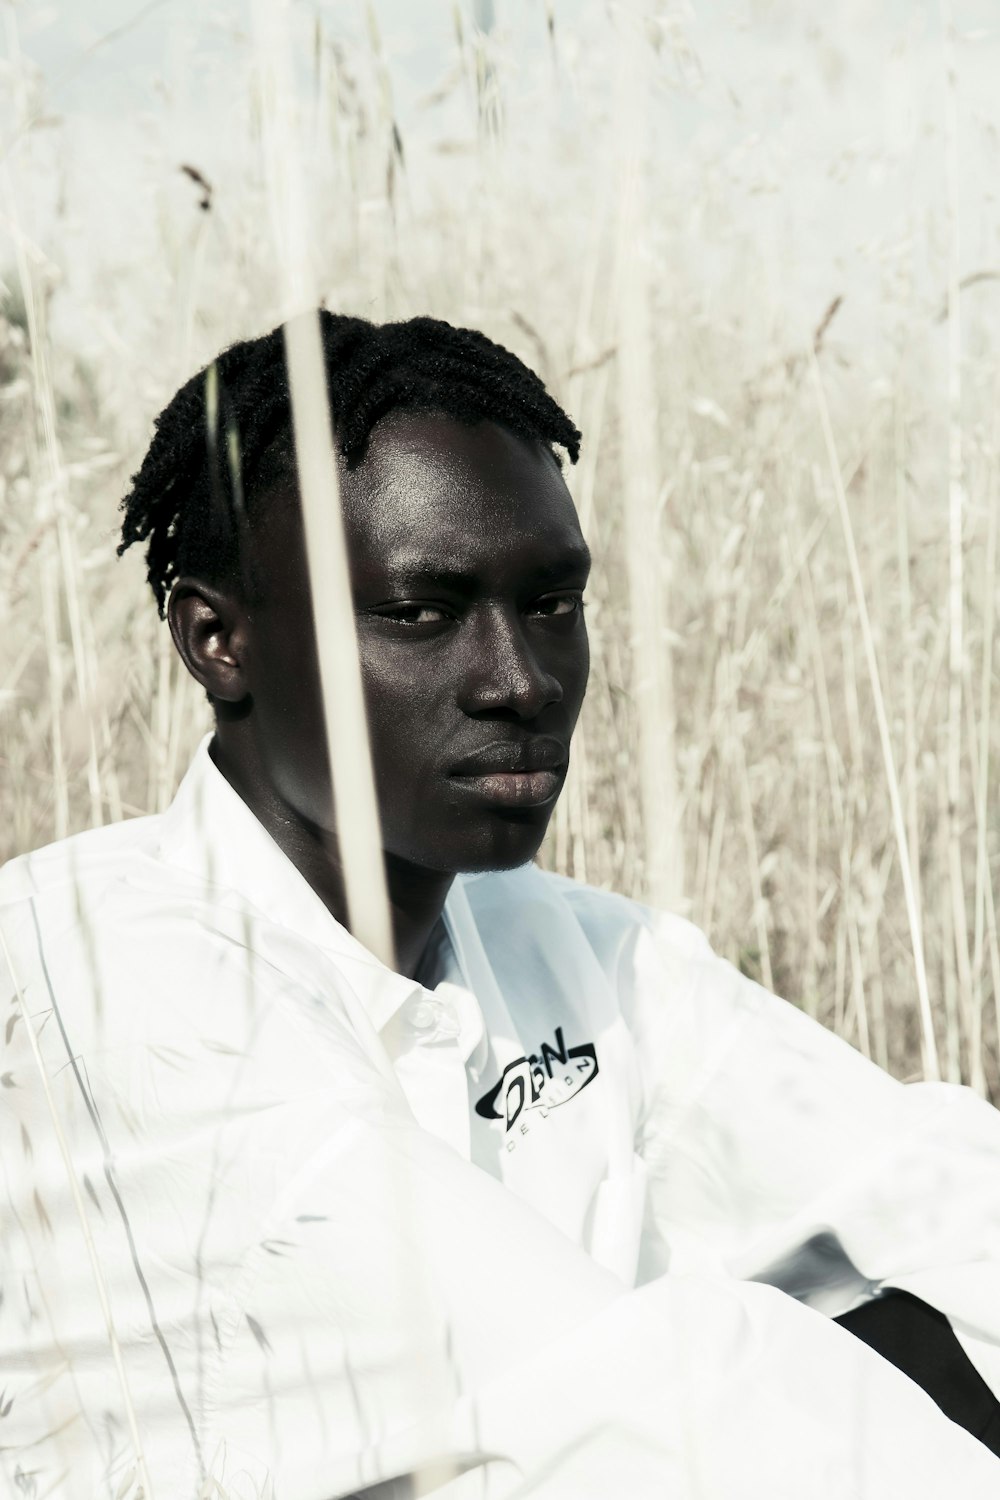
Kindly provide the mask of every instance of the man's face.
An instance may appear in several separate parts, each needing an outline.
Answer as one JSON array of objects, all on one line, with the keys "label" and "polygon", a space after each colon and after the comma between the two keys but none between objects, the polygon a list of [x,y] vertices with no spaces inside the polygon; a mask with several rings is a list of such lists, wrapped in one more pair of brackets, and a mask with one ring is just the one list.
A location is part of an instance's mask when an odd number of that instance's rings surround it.
[{"label": "man's face", "polygon": [[[589,670],[589,649],[581,602],[590,562],[570,494],[544,445],[517,438],[491,422],[469,427],[442,416],[397,412],[378,424],[363,463],[340,477],[360,653],[385,851],[423,869],[449,873],[510,867],[534,857],[565,778],[570,739],[582,704]],[[298,507],[280,499],[267,506],[255,543],[264,596],[251,608],[246,662],[259,750],[276,792],[297,814],[322,827],[329,823],[329,788],[305,556]]]}]

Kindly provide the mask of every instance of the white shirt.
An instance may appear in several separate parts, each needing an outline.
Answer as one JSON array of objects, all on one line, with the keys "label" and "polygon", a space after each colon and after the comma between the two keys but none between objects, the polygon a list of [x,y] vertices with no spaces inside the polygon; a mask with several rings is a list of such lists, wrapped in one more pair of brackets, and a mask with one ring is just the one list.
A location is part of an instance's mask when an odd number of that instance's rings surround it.
[{"label": "white shirt", "polygon": [[532,868],[456,879],[421,984],[388,971],[338,924],[213,765],[204,741],[168,813],[93,831],[12,862],[0,876],[0,1226],[0,1454],[7,1496],[134,1500],[145,1470],[152,1496],[324,1500],[413,1469],[441,1496],[509,1496],[529,1477],[544,1500],[612,1495],[731,1500],[1000,1494],[1000,1465],[905,1378],[828,1319],[891,1285],[909,1290],[946,1313],[977,1368],[1000,1394],[1000,1115],[965,1088],[898,1084],[841,1041],[719,960],[689,923]]}]

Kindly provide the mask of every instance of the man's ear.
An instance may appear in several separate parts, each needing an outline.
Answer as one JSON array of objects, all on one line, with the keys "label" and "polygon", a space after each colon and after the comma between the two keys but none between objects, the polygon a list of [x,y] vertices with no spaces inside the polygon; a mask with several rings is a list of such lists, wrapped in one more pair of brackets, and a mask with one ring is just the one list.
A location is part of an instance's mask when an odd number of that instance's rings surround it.
[{"label": "man's ear", "polygon": [[172,586],[166,613],[174,644],[188,671],[213,699],[223,703],[238,704],[248,697],[249,689],[246,673],[246,653],[248,642],[248,622],[246,612],[230,591],[191,577],[181,577]]}]

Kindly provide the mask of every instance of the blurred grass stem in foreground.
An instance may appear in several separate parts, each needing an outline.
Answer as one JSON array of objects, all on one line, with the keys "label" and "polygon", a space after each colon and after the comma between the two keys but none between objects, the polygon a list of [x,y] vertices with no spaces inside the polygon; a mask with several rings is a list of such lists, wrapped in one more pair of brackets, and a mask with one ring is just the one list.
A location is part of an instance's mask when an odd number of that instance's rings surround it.
[{"label": "blurred grass stem in foreground", "polygon": [[[354,616],[353,601],[318,311],[319,299],[313,256],[314,230],[307,207],[301,123],[296,114],[287,0],[255,0],[254,15],[257,66],[261,89],[262,141],[275,247],[275,270],[281,290],[299,492],[302,509],[327,743],[331,773],[337,850],[352,935],[390,968],[395,968],[393,936]],[[389,1220],[395,1223],[394,1284],[386,1287],[387,1302],[394,1296],[407,1329],[428,1352],[423,1368],[414,1371],[410,1394],[414,1424],[441,1411],[441,1391],[453,1392],[456,1379],[446,1356],[438,1357],[437,1300],[430,1295],[428,1271],[416,1249],[412,1187],[401,1164],[388,1165],[381,1187]],[[457,1473],[448,1465],[412,1475],[415,1496],[426,1494]],[[387,1079],[397,1086],[387,1058]],[[426,1324],[423,1341],[416,1333]]]},{"label": "blurred grass stem in foreground", "polygon": [[282,0],[255,0],[254,12],[262,97],[262,132],[278,269],[286,305],[285,332],[299,489],[304,525],[339,855],[352,934],[391,969],[395,966],[393,943],[357,642],[317,306],[318,298],[304,194],[288,42],[284,29],[287,6]]}]

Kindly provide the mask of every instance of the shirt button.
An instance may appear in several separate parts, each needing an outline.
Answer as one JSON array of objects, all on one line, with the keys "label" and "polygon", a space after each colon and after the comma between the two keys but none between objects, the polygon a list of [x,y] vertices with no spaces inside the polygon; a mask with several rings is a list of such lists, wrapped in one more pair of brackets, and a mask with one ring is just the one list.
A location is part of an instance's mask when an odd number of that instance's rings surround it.
[{"label": "shirt button", "polygon": [[421,1000],[413,1007],[410,1014],[410,1022],[414,1029],[420,1032],[426,1032],[434,1029],[438,1021],[439,1006],[435,1002],[427,1000]]},{"label": "shirt button", "polygon": [[425,998],[414,1001],[409,1011],[408,1018],[410,1026],[418,1035],[421,1042],[435,1042],[454,1039],[459,1035],[460,1026],[457,1014],[450,1004],[434,998]]}]

